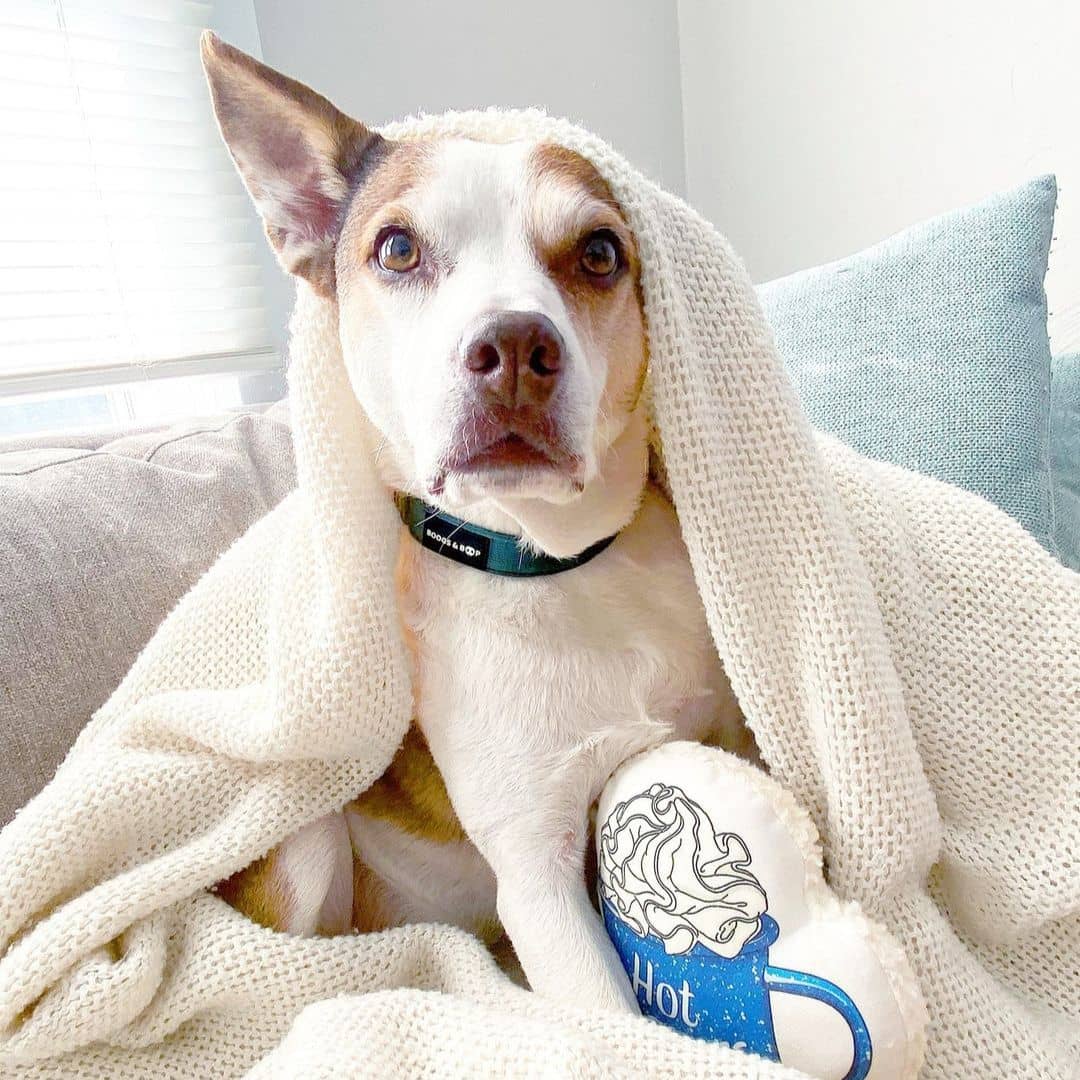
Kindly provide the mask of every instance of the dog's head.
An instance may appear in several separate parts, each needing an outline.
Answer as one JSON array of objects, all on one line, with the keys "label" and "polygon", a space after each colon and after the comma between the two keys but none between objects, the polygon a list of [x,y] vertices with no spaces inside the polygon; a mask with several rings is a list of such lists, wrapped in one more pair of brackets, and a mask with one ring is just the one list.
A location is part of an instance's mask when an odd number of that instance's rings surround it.
[{"label": "dog's head", "polygon": [[[454,138],[394,142],[342,114],[322,97],[208,35],[203,44],[204,60],[223,136],[265,222],[266,231],[284,267],[338,304],[341,340],[352,385],[365,411],[386,440],[378,461],[388,483],[458,510],[487,498],[535,499],[550,504],[571,503],[604,474],[606,460],[638,414],[647,358],[635,238],[608,185],[591,163],[570,150],[552,144],[519,142],[497,144]],[[644,423],[636,423],[632,437],[643,440]]]}]

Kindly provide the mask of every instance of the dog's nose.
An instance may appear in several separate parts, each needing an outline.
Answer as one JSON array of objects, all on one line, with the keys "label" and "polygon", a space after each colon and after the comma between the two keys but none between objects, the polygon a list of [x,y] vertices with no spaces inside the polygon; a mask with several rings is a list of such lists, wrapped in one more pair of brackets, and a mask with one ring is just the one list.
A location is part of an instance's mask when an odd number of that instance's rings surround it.
[{"label": "dog's nose", "polygon": [[477,325],[464,343],[462,353],[465,368],[480,385],[485,395],[496,402],[509,407],[525,404],[545,404],[555,388],[563,364],[564,344],[561,334],[550,319],[536,312],[501,312],[486,316]]}]

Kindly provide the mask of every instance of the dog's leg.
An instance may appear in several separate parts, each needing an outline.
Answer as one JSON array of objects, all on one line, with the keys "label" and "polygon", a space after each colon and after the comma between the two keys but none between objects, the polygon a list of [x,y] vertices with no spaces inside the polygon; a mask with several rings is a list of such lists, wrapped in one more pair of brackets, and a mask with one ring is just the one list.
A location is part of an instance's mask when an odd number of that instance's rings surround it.
[{"label": "dog's leg", "polygon": [[588,801],[582,801],[570,813],[522,815],[487,846],[485,854],[494,869],[498,883],[498,913],[533,990],[572,1006],[640,1012],[637,1001],[613,946],[589,898],[584,866],[588,835]]},{"label": "dog's leg", "polygon": [[353,905],[353,853],[344,814],[336,813],[316,820],[291,835],[264,857],[219,884],[214,890],[232,906],[260,924],[273,929],[304,936],[340,934],[350,931]]},{"label": "dog's leg", "polygon": [[[609,774],[624,759],[662,736],[666,728],[651,723],[613,724],[584,738],[557,717],[549,720],[537,711],[544,703],[523,698],[514,679],[471,685],[468,698],[455,699],[455,685],[441,682],[439,665],[430,662],[426,669],[426,696],[419,713],[424,734],[462,827],[495,874],[497,912],[533,991],[578,1007],[641,1013],[629,980],[588,893],[584,863],[589,834],[589,810]],[[491,670],[511,670],[509,663],[494,665]]]}]

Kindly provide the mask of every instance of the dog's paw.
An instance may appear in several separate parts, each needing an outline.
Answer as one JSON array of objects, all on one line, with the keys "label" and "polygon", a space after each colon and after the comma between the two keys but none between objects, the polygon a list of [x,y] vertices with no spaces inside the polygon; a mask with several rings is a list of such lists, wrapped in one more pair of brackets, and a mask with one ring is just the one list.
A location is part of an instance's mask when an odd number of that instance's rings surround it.
[{"label": "dog's paw", "polygon": [[612,777],[601,796],[597,821],[597,846],[603,918],[638,1002],[646,1013],[687,1034],[728,1043],[829,1080],[896,1080],[917,1075],[924,1051],[925,1010],[918,985],[898,944],[854,904],[842,904],[825,883],[817,834],[810,819],[782,787],[759,770],[722,751],[690,743],[671,743],[631,759]]}]

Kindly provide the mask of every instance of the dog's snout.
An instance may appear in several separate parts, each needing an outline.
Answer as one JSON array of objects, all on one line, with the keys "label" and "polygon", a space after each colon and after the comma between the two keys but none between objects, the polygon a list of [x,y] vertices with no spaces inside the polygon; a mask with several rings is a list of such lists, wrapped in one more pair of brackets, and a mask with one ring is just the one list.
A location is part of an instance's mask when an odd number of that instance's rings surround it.
[{"label": "dog's snout", "polygon": [[565,346],[561,335],[549,317],[533,312],[502,312],[485,317],[463,344],[462,356],[466,370],[480,383],[485,394],[500,404],[512,407],[521,404],[543,404],[551,396],[563,365]]}]

